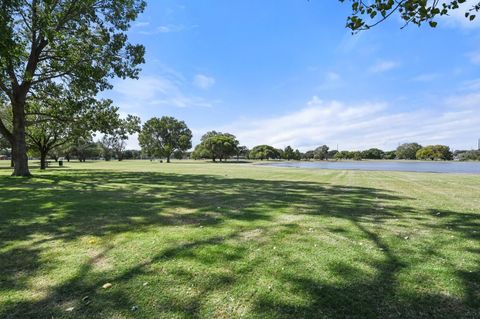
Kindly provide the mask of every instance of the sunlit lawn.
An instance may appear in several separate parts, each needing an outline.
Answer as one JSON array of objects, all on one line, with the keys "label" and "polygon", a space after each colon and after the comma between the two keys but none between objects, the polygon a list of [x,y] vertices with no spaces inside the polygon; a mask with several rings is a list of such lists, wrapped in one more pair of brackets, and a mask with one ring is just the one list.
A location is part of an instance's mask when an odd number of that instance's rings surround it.
[{"label": "sunlit lawn", "polygon": [[[12,178],[6,162],[0,163],[0,318],[357,318],[480,318],[480,176],[383,172],[308,170],[265,167],[251,164],[218,164],[195,162],[163,164],[146,161],[69,163],[64,169],[52,168],[45,173],[34,169],[35,179]],[[112,284],[110,288],[101,288],[106,283]]]}]

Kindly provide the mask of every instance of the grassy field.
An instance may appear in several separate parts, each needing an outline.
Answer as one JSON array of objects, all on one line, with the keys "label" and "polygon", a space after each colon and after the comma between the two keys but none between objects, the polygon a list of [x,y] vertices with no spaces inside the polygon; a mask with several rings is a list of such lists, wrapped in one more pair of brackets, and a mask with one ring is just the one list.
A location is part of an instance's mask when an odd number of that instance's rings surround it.
[{"label": "grassy field", "polygon": [[310,170],[265,167],[247,164],[180,163],[164,164],[140,161],[136,162],[67,163],[64,169],[53,168],[43,173],[34,169],[35,179],[11,178],[5,161],[0,171],[0,318],[450,318],[480,318],[480,176],[412,173]]}]

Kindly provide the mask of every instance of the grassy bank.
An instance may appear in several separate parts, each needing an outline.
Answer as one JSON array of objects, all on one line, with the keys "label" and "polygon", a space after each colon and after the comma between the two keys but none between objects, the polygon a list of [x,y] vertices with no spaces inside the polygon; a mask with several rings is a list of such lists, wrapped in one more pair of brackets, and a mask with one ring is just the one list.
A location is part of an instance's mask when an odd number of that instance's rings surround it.
[{"label": "grassy bank", "polygon": [[[479,318],[480,312],[480,176],[383,172],[307,170],[269,167],[245,164],[217,164],[194,162],[165,164],[138,161],[134,162],[67,163],[65,169],[53,168],[44,173],[34,169],[35,179],[12,178],[5,162],[0,171],[0,318],[347,318]],[[108,282],[112,287],[101,288]]]}]

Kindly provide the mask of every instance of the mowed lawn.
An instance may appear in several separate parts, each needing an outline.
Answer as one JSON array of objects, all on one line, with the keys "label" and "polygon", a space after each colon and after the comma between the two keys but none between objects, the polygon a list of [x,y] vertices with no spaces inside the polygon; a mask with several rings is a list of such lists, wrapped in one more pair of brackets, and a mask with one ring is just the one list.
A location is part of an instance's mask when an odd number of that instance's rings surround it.
[{"label": "mowed lawn", "polygon": [[67,163],[65,168],[52,168],[45,172],[34,169],[35,179],[12,178],[6,161],[0,169],[0,318],[480,318],[480,176],[466,175],[287,169],[248,164],[217,164],[202,162],[176,162],[169,164],[146,161]]}]

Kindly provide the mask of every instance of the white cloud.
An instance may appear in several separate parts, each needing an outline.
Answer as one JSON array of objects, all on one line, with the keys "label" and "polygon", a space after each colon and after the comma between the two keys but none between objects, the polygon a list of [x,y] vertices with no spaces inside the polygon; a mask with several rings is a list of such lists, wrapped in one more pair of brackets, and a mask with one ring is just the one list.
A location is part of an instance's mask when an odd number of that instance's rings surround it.
[{"label": "white cloud", "polygon": [[171,33],[175,33],[184,31],[196,28],[197,26],[198,25],[193,25],[189,26],[181,25],[167,24],[169,25],[161,25],[149,30],[145,30],[139,31],[140,34],[147,35],[162,34]]},{"label": "white cloud", "polygon": [[416,82],[430,82],[438,78],[440,74],[436,73],[423,73],[425,74],[420,74],[414,77],[412,80]]},{"label": "white cloud", "polygon": [[116,104],[120,106],[122,110],[141,110],[146,107],[157,106],[192,107],[212,107],[215,102],[210,101],[203,98],[185,93],[183,88],[184,84],[180,78],[169,78],[165,76],[144,76],[137,80],[129,79],[118,82],[114,87],[114,91],[116,94]]},{"label": "white cloud", "polygon": [[474,51],[476,52],[471,52],[467,54],[467,56],[471,62],[472,63],[478,65],[480,65],[480,51]]},{"label": "white cloud", "polygon": [[138,21],[140,22],[136,22],[133,26],[139,28],[141,28],[146,27],[150,25],[150,23],[145,21]]},{"label": "white cloud", "polygon": [[328,72],[326,75],[326,79],[329,81],[337,81],[341,79],[341,77],[338,73],[334,72]]},{"label": "white cloud", "polygon": [[372,66],[370,67],[369,71],[372,73],[380,73],[388,71],[398,67],[399,65],[399,63],[394,61],[384,60],[378,62]]},{"label": "white cloud", "polygon": [[216,81],[215,80],[213,77],[210,77],[202,74],[198,74],[194,76],[193,84],[197,87],[203,89],[207,89],[214,85]]},{"label": "white cloud", "polygon": [[[323,101],[314,96],[303,109],[285,115],[263,119],[245,119],[217,129],[230,132],[236,135],[242,144],[252,147],[259,144],[270,144],[276,147],[283,147],[290,145],[303,151],[314,148],[324,143],[334,148],[338,144],[341,149],[364,149],[372,147],[379,147],[387,150],[396,148],[399,143],[414,141],[424,144],[437,143],[447,144],[455,148],[466,148],[471,147],[477,138],[480,118],[477,114],[478,107],[471,103],[473,97],[467,95],[452,97],[456,99],[432,110],[427,108],[411,112],[396,111],[395,106],[377,102],[369,102],[348,104],[337,101]],[[456,102],[462,104],[462,108],[452,107],[450,103]],[[207,130],[198,130],[203,132]]]}]

